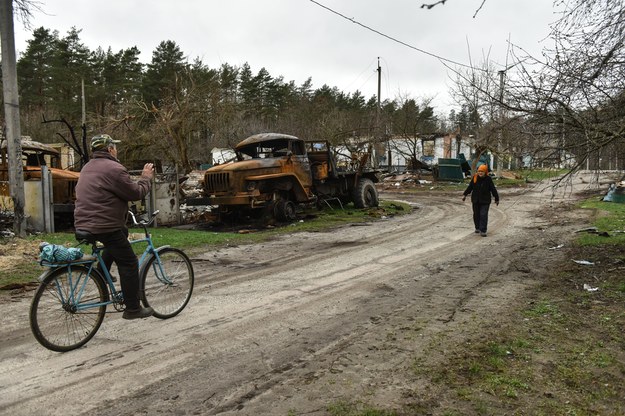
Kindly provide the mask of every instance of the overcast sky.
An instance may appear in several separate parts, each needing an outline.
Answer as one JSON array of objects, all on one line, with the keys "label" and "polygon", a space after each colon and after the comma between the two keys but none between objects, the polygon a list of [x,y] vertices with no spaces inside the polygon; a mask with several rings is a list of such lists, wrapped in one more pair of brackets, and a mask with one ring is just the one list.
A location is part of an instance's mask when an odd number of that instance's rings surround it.
[{"label": "overcast sky", "polygon": [[[316,89],[325,84],[349,93],[359,90],[367,99],[377,94],[377,64],[379,56],[382,70],[381,99],[392,99],[400,95],[414,98],[433,97],[437,112],[446,113],[455,105],[449,94],[449,73],[439,60],[414,48],[460,63],[469,63],[469,50],[474,63],[487,53],[495,61],[505,65],[508,40],[535,54],[544,46],[550,23],[556,20],[551,0],[486,0],[481,8],[483,0],[450,0],[429,10],[419,6],[436,0],[278,0],[152,0],[148,1],[132,0],[87,1],[83,0],[40,0],[43,12],[35,11],[29,31],[19,20],[15,22],[17,53],[23,52],[34,28],[42,27],[58,31],[62,38],[73,25],[81,31],[81,39],[91,49],[111,47],[114,52],[134,46],[140,48],[143,63],[149,62],[156,45],[165,40],[175,41],[191,62],[196,56],[213,69],[224,63],[239,66],[248,61],[254,74],[264,66],[273,77],[281,76],[300,85],[310,76]],[[382,35],[393,38],[408,45],[403,45]],[[375,33],[362,25],[381,33]]]}]

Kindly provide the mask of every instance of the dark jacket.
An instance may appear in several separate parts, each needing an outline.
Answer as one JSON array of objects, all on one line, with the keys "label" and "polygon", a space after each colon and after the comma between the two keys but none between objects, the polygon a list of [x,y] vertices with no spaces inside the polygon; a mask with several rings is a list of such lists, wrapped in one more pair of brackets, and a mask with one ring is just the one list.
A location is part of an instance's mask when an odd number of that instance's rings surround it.
[{"label": "dark jacket", "polygon": [[133,181],[125,167],[115,158],[106,151],[95,151],[91,160],[82,168],[76,188],[76,199],[74,215],[74,225],[76,229],[82,229],[96,234],[109,232],[125,228],[128,209],[128,202],[141,200],[151,189],[151,179],[141,177],[138,182]]},{"label": "dark jacket", "polygon": [[[497,204],[499,201],[499,196],[492,179],[490,176],[486,175],[482,178],[476,175],[471,180],[463,195],[466,196],[471,194],[471,202],[475,204],[477,203],[482,204],[491,204],[491,193]],[[474,181],[475,177],[478,180]]]}]

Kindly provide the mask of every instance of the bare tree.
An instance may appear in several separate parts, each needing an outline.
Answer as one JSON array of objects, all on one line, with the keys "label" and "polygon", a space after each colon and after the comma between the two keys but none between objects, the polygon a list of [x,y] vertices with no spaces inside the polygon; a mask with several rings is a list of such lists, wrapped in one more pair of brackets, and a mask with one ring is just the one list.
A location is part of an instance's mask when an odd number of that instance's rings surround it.
[{"label": "bare tree", "polygon": [[501,110],[501,78],[500,74],[491,62],[487,54],[480,65],[455,71],[455,83],[452,87],[452,94],[467,119],[458,126],[460,135],[464,137],[470,137],[470,141],[477,153],[475,160],[484,152],[489,151],[498,156],[505,151],[506,146],[504,145],[501,131],[502,123]]},{"label": "bare tree", "polygon": [[433,107],[431,107],[432,98],[422,98],[418,101],[407,95],[400,96],[394,101],[397,108],[392,119],[392,125],[393,139],[389,141],[389,146],[392,153],[399,155],[407,161],[410,169],[416,169],[424,166],[420,161],[420,155],[423,155],[424,141],[433,139],[438,126]]},{"label": "bare tree", "polygon": [[[625,135],[625,10],[622,0],[557,0],[553,6],[561,12],[561,17],[553,24],[550,39],[552,44],[544,50],[540,57],[531,56],[519,47],[511,47],[509,58],[510,65],[498,71],[504,71],[505,79],[498,83],[495,73],[488,65],[467,73],[456,71],[457,79],[455,91],[467,103],[481,109],[480,114],[488,113],[503,146],[498,151],[508,154],[519,152],[517,142],[524,147],[521,152],[533,157],[534,162],[547,163],[558,167],[623,168],[623,139]],[[492,143],[492,138],[479,137],[482,143]]]},{"label": "bare tree", "polygon": [[614,158],[621,154],[621,164],[615,159],[613,166],[622,166],[622,142],[625,132],[625,65],[625,9],[621,0],[575,0],[570,2],[556,2],[564,9],[561,19],[553,26],[552,33],[553,47],[545,51],[540,59],[526,57],[518,77],[510,86],[508,107],[515,112],[524,114],[532,123],[541,127],[542,146],[561,152],[575,156],[575,167],[606,168],[608,159],[606,152],[610,148],[610,157]]},{"label": "bare tree", "polygon": [[194,168],[192,150],[201,151],[192,147],[194,143],[204,144],[198,136],[204,132],[211,109],[210,103],[213,92],[210,85],[197,83],[191,70],[187,70],[176,75],[176,86],[170,95],[162,98],[159,107],[145,103],[139,103],[139,108],[143,115],[152,118],[148,130],[142,133],[135,141],[139,148],[146,144],[151,148],[152,154],[162,155],[162,159],[175,163],[186,173]]}]

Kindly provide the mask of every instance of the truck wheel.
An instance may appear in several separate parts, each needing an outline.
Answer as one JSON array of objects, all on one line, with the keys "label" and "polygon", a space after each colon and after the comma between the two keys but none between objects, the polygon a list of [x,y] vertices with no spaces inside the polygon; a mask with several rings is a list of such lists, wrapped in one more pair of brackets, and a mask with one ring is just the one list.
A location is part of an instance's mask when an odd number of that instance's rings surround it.
[{"label": "truck wheel", "polygon": [[355,208],[362,208],[377,207],[379,204],[378,194],[376,189],[372,180],[367,178],[360,178],[353,194],[353,200]]},{"label": "truck wheel", "polygon": [[279,199],[281,200],[276,201],[274,213],[275,217],[278,221],[289,222],[296,220],[296,207],[293,201],[283,199]]}]

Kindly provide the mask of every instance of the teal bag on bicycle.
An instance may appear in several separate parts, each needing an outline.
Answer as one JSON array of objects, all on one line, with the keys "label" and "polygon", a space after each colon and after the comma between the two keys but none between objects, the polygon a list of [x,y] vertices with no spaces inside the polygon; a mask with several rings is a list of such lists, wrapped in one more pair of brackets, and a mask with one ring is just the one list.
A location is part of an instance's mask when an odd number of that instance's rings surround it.
[{"label": "teal bag on bicycle", "polygon": [[51,244],[46,242],[44,242],[39,245],[40,251],[40,260],[51,263],[67,262],[79,259],[83,257],[83,253],[81,248],[73,248],[75,247],[68,248],[62,245]]}]

